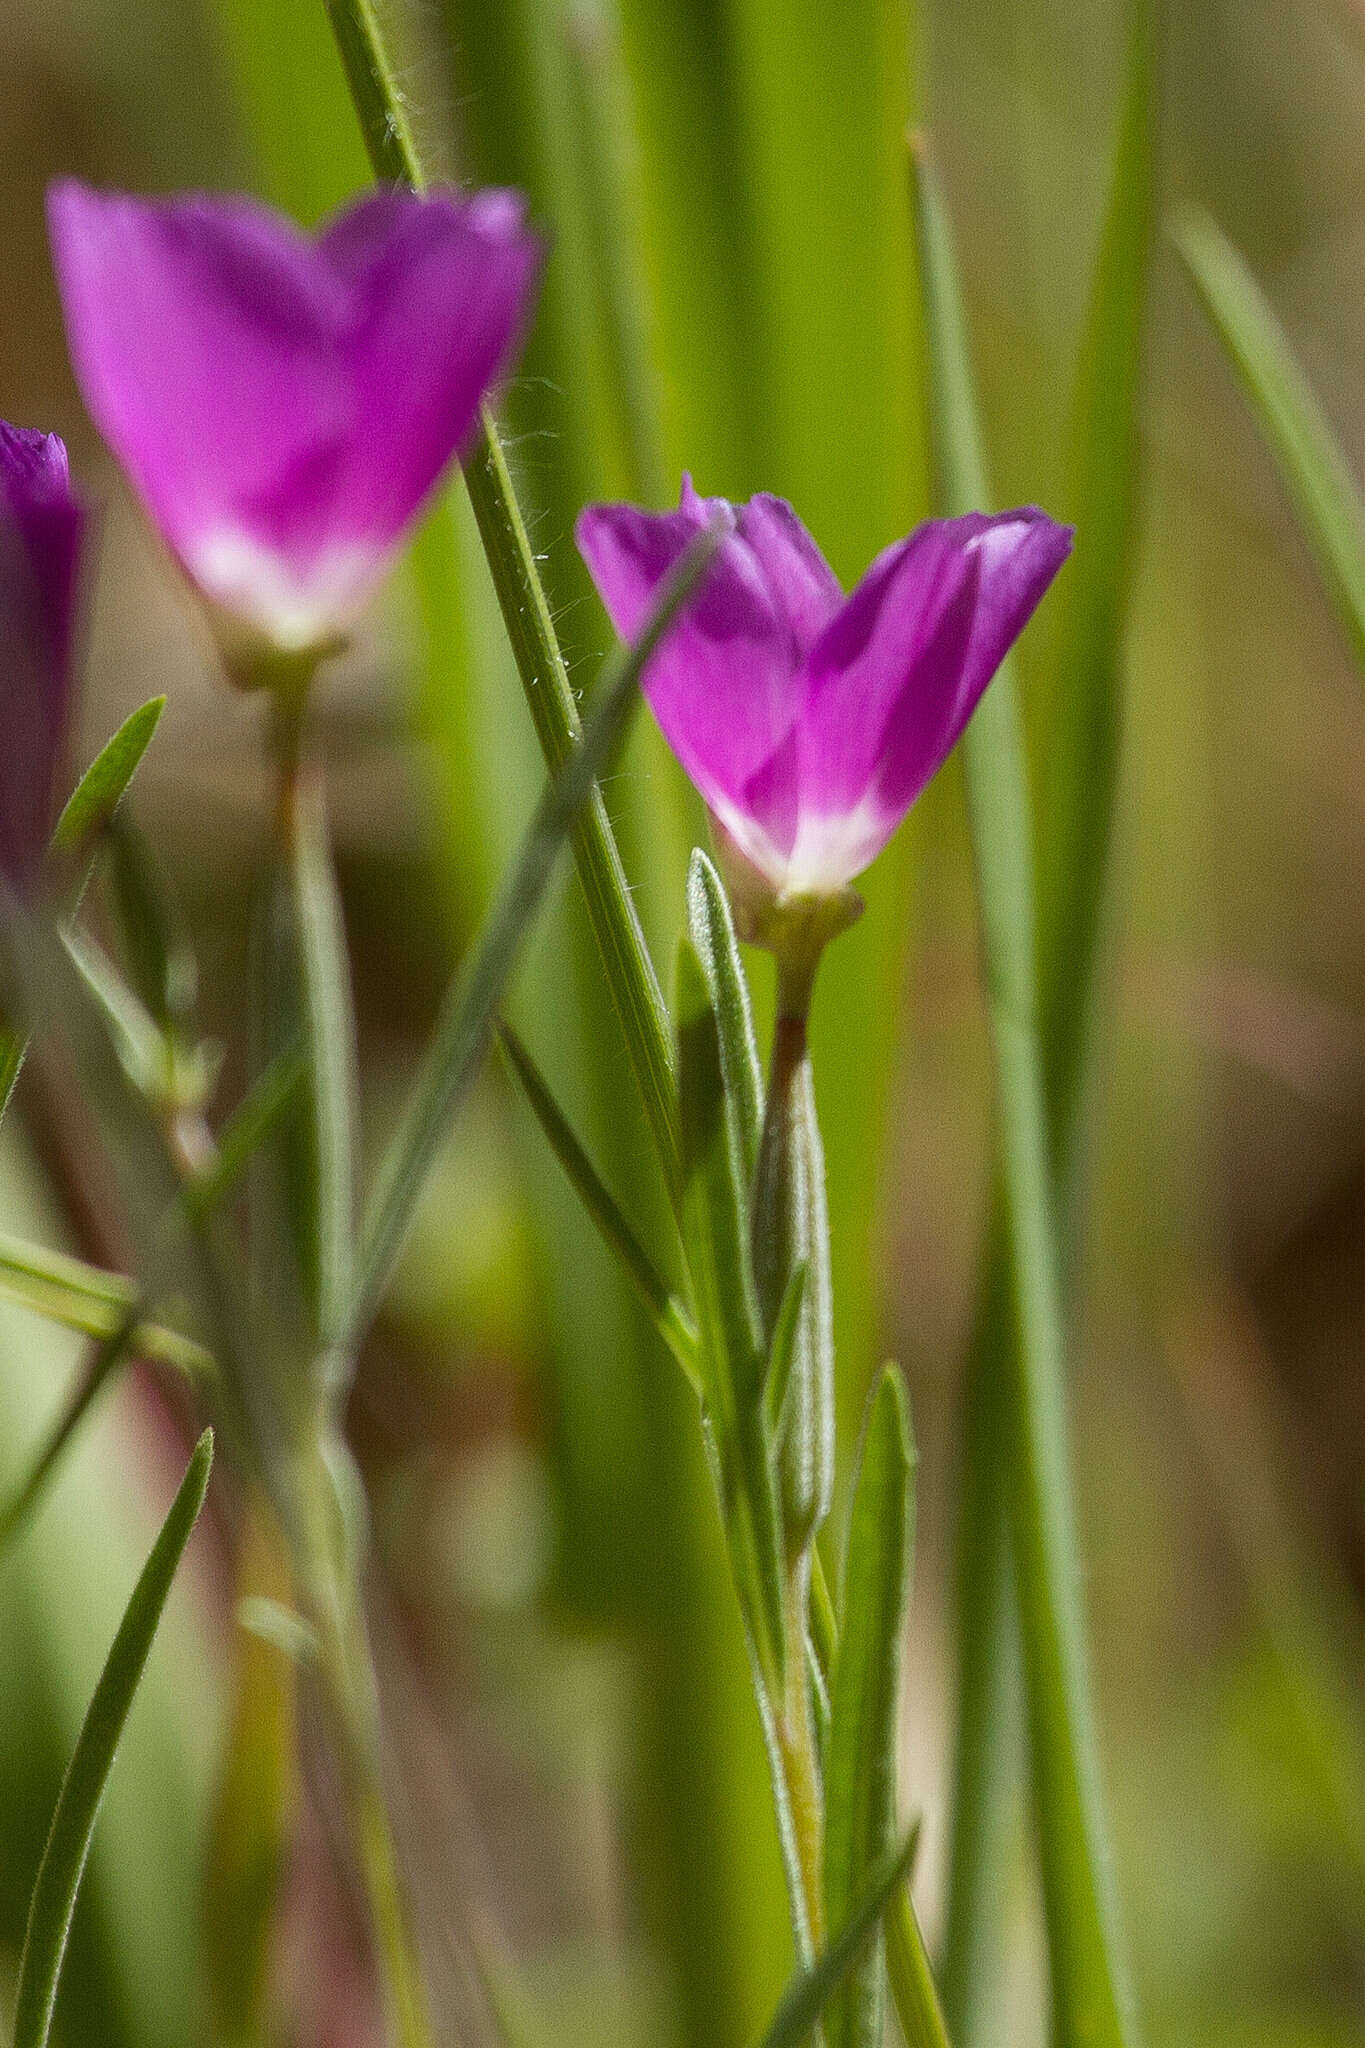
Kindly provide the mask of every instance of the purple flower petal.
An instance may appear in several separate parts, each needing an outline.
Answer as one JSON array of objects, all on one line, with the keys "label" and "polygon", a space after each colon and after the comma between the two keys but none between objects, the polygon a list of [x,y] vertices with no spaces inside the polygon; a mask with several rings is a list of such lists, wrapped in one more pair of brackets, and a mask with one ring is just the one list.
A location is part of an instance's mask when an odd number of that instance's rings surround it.
[{"label": "purple flower petal", "polygon": [[647,669],[643,685],[666,736],[729,838],[779,895],[839,894],[873,859],[957,740],[982,692],[1070,549],[1072,534],[1035,510],[928,523],[879,556],[847,601],[811,537],[784,500],[761,494],[739,508],[700,497],[685,477],[679,511],[656,516],[627,506],[590,507],[578,521],[578,541],[613,621],[627,638],[640,630],[661,581],[705,521],[719,510],[731,527],[700,591]]},{"label": "purple flower petal", "polygon": [[[644,672],[644,691],[667,739],[702,795],[753,862],[768,873],[789,846],[796,827],[795,751],[787,746],[798,707],[792,624],[780,609],[752,549],[732,532],[721,544],[700,588]],[[575,527],[578,544],[617,631],[628,640],[643,626],[658,588],[719,502],[699,499],[688,481],[679,511],[653,515],[622,504],[588,507]]]},{"label": "purple flower petal", "polygon": [[872,860],[953,747],[1001,660],[1021,631],[1070,549],[1072,533],[1032,508],[992,518],[980,515],[927,524],[878,559],[811,650],[802,732],[801,803],[803,830],[792,863],[823,886],[827,873],[851,876]]},{"label": "purple flower petal", "polygon": [[0,423],[0,682],[5,710],[4,743],[0,758],[0,867],[19,884],[32,873],[45,848],[52,823],[53,799],[70,716],[72,642],[79,555],[85,520],[84,509],[70,488],[66,451],[60,438]]},{"label": "purple flower petal", "polygon": [[470,432],[481,396],[519,338],[539,252],[513,195],[376,195],[340,216],[316,243],[282,217],[245,199],[193,196],[160,202],[97,193],[67,180],[48,196],[51,233],[75,368],[89,407],[169,544],[207,594],[281,646],[307,646],[348,627],[440,471]]}]

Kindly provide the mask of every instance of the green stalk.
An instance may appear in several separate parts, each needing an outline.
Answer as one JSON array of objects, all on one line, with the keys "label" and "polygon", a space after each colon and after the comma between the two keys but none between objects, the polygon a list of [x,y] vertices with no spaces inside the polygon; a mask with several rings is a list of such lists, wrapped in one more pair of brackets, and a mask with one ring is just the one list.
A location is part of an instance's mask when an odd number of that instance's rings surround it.
[{"label": "green stalk", "polygon": [[[1081,1581],[1067,1434],[1060,1278],[1036,976],[1031,824],[1017,693],[1008,667],[988,691],[963,743],[996,1089],[1010,1333],[1005,1439],[1051,1971],[1054,2038],[1060,2048],[1121,2048],[1135,2036],[1110,1876],[1107,1821],[1099,1788],[1087,1648],[1078,1591]],[[926,155],[915,158],[917,221],[925,286],[936,462],[941,503],[952,514],[979,507],[989,497],[972,390],[970,365],[949,221]]]},{"label": "green stalk", "polygon": [[[574,828],[573,847],[589,915],[641,1095],[671,1192],[676,1194],[678,1149],[675,1076],[667,1011],[648,952],[600,791],[596,789]],[[468,491],[541,750],[552,773],[560,768],[579,737],[580,720],[532,549],[492,415],[486,409],[464,472]],[[326,0],[376,175],[383,181],[423,190],[427,177],[371,0]]]}]

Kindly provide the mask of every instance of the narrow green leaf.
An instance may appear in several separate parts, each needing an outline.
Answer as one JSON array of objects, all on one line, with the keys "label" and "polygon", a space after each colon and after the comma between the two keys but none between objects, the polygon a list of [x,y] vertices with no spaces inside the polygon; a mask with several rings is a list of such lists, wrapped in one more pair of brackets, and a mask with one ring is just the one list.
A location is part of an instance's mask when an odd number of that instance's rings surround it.
[{"label": "narrow green leaf", "polygon": [[687,881],[688,922],[693,945],[708,980],[719,1029],[721,1060],[726,1092],[736,1129],[745,1184],[752,1187],[759,1151],[763,1117],[763,1082],[747,978],[743,968],[726,892],[710,859],[700,848],[693,850]]},{"label": "narrow green leaf", "polygon": [[791,1374],[810,1268],[806,1260],[798,1260],[792,1268],[775,1323],[766,1371],[764,1398],[769,1430],[775,1445],[780,1446]]},{"label": "narrow green leaf", "polygon": [[197,981],[196,964],[147,844],[121,815],[111,821],[109,870],[122,940],[121,956],[134,991],[163,1032],[182,1024],[193,1007]]},{"label": "narrow green leaf", "polygon": [[889,1905],[906,1880],[918,1849],[919,1825],[917,1820],[901,1845],[875,1871],[838,1933],[810,1968],[796,1973],[760,2043],[760,2048],[797,2048],[808,2040],[830,2001],[839,1991],[876,1934]]},{"label": "narrow green leaf", "polygon": [[887,1972],[893,2001],[905,2048],[950,2048],[950,2039],[931,1963],[910,1892],[908,1879],[897,1889],[884,1919]]},{"label": "narrow green leaf", "polygon": [[63,852],[76,852],[85,846],[110,822],[152,739],[165,706],[164,696],[149,700],[127,718],[88,767],[62,811],[53,836],[54,847]]},{"label": "narrow green leaf", "polygon": [[706,974],[691,942],[685,937],[679,946],[677,995],[679,1100],[682,1168],[682,1234],[696,1303],[703,1398],[718,1449],[722,1480],[722,1501],[739,1593],[766,1678],[772,1683],[783,1670],[785,1662],[782,1552],[776,1491],[762,1404],[764,1361],[749,1248],[748,1202],[724,1086],[719,1028]]},{"label": "narrow green leaf", "polygon": [[698,1336],[684,1305],[660,1275],[591,1162],[530,1053],[512,1027],[504,1022],[498,1029],[503,1049],[545,1136],[606,1245],[612,1250],[643,1302],[654,1325],[698,1392],[702,1391],[698,1363]]},{"label": "narrow green leaf", "polygon": [[72,930],[65,933],[65,948],[101,1013],[125,1073],[139,1093],[149,1100],[163,1100],[169,1091],[172,1061],[167,1041],[141,1001],[123,979],[113,962],[89,935]]},{"label": "narrow green leaf", "polygon": [[[905,1626],[909,1603],[913,1531],[913,1453],[907,1402],[899,1370],[887,1365],[872,1394],[851,1506],[839,1645],[830,1687],[830,1730],[825,1769],[825,1895],[829,1925],[842,1925],[868,1878],[890,1851],[896,1830],[896,1754]],[[868,1957],[831,2002],[826,2017],[827,2048],[880,2048],[883,2018],[883,1979],[880,1955]]]},{"label": "narrow green leaf", "polygon": [[107,1778],[176,1571],[203,1502],[212,1461],[212,1431],[205,1431],[194,1451],[179,1490],[135,1588],[88,1709],[62,1787],[32,1897],[16,1997],[12,2048],[44,2048],[49,2036],[60,1971],[77,1894]]},{"label": "narrow green leaf", "polygon": [[[963,752],[995,1076],[1010,1302],[1008,1462],[1032,1739],[1035,1800],[1050,1952],[1055,2039],[1059,2048],[1117,2048],[1133,2038],[1129,1994],[1110,1874],[1106,1818],[1100,1792],[1068,1443],[1060,1281],[1042,1047],[1038,1016],[1029,796],[1016,690],[1008,663],[989,689],[964,738]],[[932,425],[941,504],[948,513],[978,507],[989,499],[950,222],[923,146],[915,155],[915,190],[931,369]]]},{"label": "narrow green leaf", "polygon": [[[677,1186],[676,1093],[668,1017],[600,791],[589,785],[572,827],[574,853],[588,911],[639,1089],[671,1191]],[[581,724],[550,610],[493,418],[485,407],[480,429],[465,463],[466,484],[528,706],[550,772],[560,772],[580,742]],[[383,181],[423,189],[428,180],[371,0],[326,0],[376,175]]]},{"label": "narrow green leaf", "polygon": [[461,1097],[476,1072],[525,931],[544,894],[558,853],[638,703],[638,683],[644,667],[702,577],[720,537],[711,530],[699,536],[670,575],[645,627],[632,645],[613,659],[611,675],[572,755],[545,792],[523,842],[522,851],[488,923],[467,976],[457,976],[442,1011],[425,1066],[383,1160],[362,1251],[356,1288],[348,1319],[348,1349],[374,1310],[405,1234],[423,1179]]},{"label": "narrow green leaf", "polygon": [[1135,558],[1141,487],[1141,389],[1149,282],[1157,205],[1158,0],[1127,0],[1126,50],[1113,168],[1073,401],[1067,511],[1077,530],[1076,554],[1060,589],[1057,696],[1048,746],[1045,821],[1040,850],[1039,907],[1041,1005],[1048,1089],[1063,1224],[1070,1206],[1072,1134],[1093,992],[1095,952],[1106,883],[1122,732],[1123,648]]},{"label": "narrow green leaf", "polygon": [[[0,1295],[61,1325],[102,1341],[112,1336],[139,1296],[134,1281],[0,1232]],[[130,1345],[130,1352],[151,1362],[166,1364],[195,1378],[213,1371],[212,1355],[190,1337],[150,1321],[137,1324]]]},{"label": "narrow green leaf", "polygon": [[[1078,528],[1077,550],[1059,589],[1058,684],[1052,729],[1045,749],[1047,793],[1040,815],[1040,1006],[1051,1139],[1062,1245],[1074,1267],[1077,1126],[1115,798],[1122,722],[1123,639],[1137,537],[1141,459],[1140,388],[1157,195],[1158,0],[1127,0],[1127,29],[1112,170],[1073,398],[1066,509]],[[1006,1905],[1005,1858],[1014,1825],[1013,1790],[1023,1757],[1017,1620],[1002,1460],[1011,1327],[1007,1241],[997,1219],[989,1234],[982,1299],[969,1354],[958,1543],[959,1691],[948,1901],[941,1967],[944,1998],[959,2048],[979,2048],[993,2029]],[[984,460],[977,449],[970,481],[981,503],[989,496]]]},{"label": "narrow green leaf", "polygon": [[306,1075],[306,1062],[301,1049],[284,1049],[260,1073],[221,1130],[211,1162],[186,1191],[186,1201],[195,1214],[206,1217],[212,1214],[234,1187],[258,1150],[267,1142],[290,1107]]},{"label": "narrow green leaf", "polygon": [[5,1546],[30,1515],[70,1440],[117,1369],[128,1359],[140,1321],[140,1302],[133,1302],[124,1312],[120,1321],[98,1345],[85,1371],[81,1374],[41,1451],[11,1501],[0,1514],[0,1549]]},{"label": "narrow green leaf", "polygon": [[1191,208],[1182,214],[1174,231],[1177,247],[1255,412],[1346,633],[1358,667],[1365,676],[1365,505],[1326,415],[1312,389],[1273,310],[1237,250],[1208,216]]}]

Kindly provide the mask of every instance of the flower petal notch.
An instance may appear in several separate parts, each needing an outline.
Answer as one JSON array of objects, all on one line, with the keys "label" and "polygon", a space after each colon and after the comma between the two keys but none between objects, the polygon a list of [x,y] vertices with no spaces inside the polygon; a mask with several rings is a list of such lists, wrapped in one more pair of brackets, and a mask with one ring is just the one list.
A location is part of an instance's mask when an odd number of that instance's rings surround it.
[{"label": "flower petal notch", "polygon": [[60,181],[49,190],[49,225],[74,368],[90,413],[185,571],[211,603],[271,649],[290,656],[324,648],[346,635],[446,465],[470,438],[485,391],[512,360],[529,314],[541,251],[516,193],[381,192],[359,200],[312,238],[282,216],[246,198],[197,195],[150,201]]},{"label": "flower petal notch", "polygon": [[16,887],[28,886],[46,848],[52,824],[57,783],[68,731],[80,559],[87,513],[70,485],[66,447],[57,436],[0,423],[0,614],[6,733],[0,760],[0,869]]},{"label": "flower petal notch", "polygon": [[876,856],[959,738],[985,688],[1071,549],[1072,532],[1033,508],[926,523],[878,557],[848,598],[788,503],[764,494],[738,506],[700,497],[685,477],[678,511],[654,515],[624,504],[588,507],[577,522],[577,541],[613,623],[626,638],[638,629],[658,585],[699,527],[719,514],[727,533],[700,591],[646,671],[644,689],[668,742],[709,806],[751,936],[762,936],[758,908],[837,900]]}]

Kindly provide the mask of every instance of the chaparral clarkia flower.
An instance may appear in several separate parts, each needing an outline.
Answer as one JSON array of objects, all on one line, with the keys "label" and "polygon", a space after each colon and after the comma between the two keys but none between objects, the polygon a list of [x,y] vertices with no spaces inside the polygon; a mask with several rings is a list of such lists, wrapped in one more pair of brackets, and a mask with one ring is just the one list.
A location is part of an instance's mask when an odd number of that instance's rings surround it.
[{"label": "chaparral clarkia flower", "polygon": [[374,193],[346,209],[313,239],[284,217],[245,198],[190,195],[160,202],[98,192],[65,180],[49,191],[49,223],[74,366],[89,409],[184,569],[213,603],[277,651],[306,651],[331,644],[352,625],[441,471],[470,436],[483,393],[512,356],[528,314],[540,253],[516,193]]},{"label": "chaparral clarkia flower", "polygon": [[0,755],[0,867],[13,883],[27,882],[48,842],[71,705],[71,673],[80,550],[86,514],[70,485],[66,448],[57,436],[0,423],[0,698],[5,708],[5,733]]},{"label": "chaparral clarkia flower", "polygon": [[639,630],[661,581],[703,524],[719,515],[729,529],[698,593],[645,672],[644,689],[665,735],[720,826],[722,852],[741,855],[749,886],[777,902],[838,897],[879,852],[959,737],[987,684],[1030,616],[1070,548],[1072,533],[1035,509],[928,522],[880,555],[848,598],[789,504],[766,494],[738,506],[699,496],[685,477],[678,511],[654,515],[626,505],[590,506],[578,520],[577,540],[615,627],[627,638]]}]

